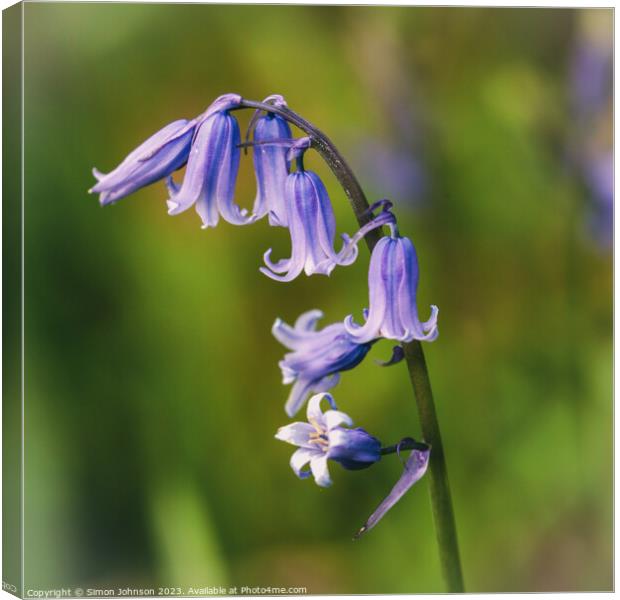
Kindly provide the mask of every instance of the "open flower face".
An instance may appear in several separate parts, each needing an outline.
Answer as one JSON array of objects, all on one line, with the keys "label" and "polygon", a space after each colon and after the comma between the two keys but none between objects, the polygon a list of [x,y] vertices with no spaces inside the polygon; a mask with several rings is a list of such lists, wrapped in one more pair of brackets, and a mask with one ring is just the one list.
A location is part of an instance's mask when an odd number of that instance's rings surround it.
[{"label": "open flower face", "polygon": [[[348,469],[360,469],[368,467],[380,460],[381,442],[360,428],[348,429],[352,424],[350,417],[337,409],[334,399],[329,393],[314,395],[308,403],[307,414],[307,422],[297,422],[280,428],[276,434],[276,438],[299,447],[292,456],[290,461],[291,467],[297,476],[303,480],[312,474],[318,486],[327,487],[332,483],[329,473],[327,460],[335,460]],[[323,413],[321,403],[325,399],[331,407]],[[310,469],[304,469],[309,463]]]}]

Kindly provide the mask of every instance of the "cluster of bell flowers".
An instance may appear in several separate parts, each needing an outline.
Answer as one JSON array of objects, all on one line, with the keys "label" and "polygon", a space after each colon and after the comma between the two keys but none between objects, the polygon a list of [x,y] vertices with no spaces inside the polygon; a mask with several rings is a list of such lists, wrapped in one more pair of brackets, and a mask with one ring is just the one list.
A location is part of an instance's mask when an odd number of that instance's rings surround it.
[{"label": "cluster of bell flowers", "polygon": [[[234,225],[248,225],[266,216],[270,225],[288,228],[291,244],[291,257],[272,262],[270,248],[263,256],[264,264],[259,270],[275,281],[290,282],[302,273],[329,275],[335,267],[351,265],[357,259],[359,242],[370,231],[387,225],[391,233],[382,237],[372,250],[368,274],[369,306],[363,312],[364,324],[358,325],[351,315],[318,331],[316,325],[322,314],[318,309],[302,314],[292,328],[277,318],[272,330],[275,337],[290,350],[280,363],[284,384],[294,384],[284,408],[290,417],[296,414],[312,394],[316,394],[308,407],[309,427],[315,428],[291,461],[292,470],[303,479],[308,474],[300,468],[309,462],[316,482],[323,487],[331,483],[325,466],[328,459],[335,460],[346,468],[364,468],[380,460],[379,441],[362,430],[347,429],[351,419],[336,411],[332,396],[325,393],[337,384],[341,372],[352,369],[364,359],[372,345],[382,338],[402,343],[417,340],[433,341],[437,336],[438,307],[432,306],[429,320],[419,321],[416,303],[419,269],[415,247],[409,238],[400,235],[390,201],[379,201],[369,209],[370,220],[351,237],[343,233],[341,250],[335,250],[336,221],[327,190],[317,174],[304,167],[304,155],[313,145],[310,137],[294,138],[288,122],[276,112],[256,111],[249,125],[246,140],[252,135],[251,143],[242,143],[239,125],[233,112],[243,107],[241,95],[226,94],[216,99],[201,115],[191,120],[177,120],[161,129],[129,154],[114,170],[106,175],[93,168],[97,182],[88,192],[98,193],[101,206],[112,204],[147,185],[165,179],[169,195],[167,202],[169,215],[177,215],[193,206],[201,219],[203,228],[215,227],[221,218]],[[234,198],[242,146],[253,147],[257,191],[251,213],[237,205]],[[406,465],[403,478],[411,484],[424,474],[429,448],[423,461],[423,452],[416,460],[415,479]],[[290,432],[303,429],[299,423],[278,430],[277,438],[297,444],[301,439]],[[325,396],[333,407],[326,421],[322,420],[319,403]],[[287,107],[281,95],[271,95],[263,102],[275,107]],[[185,165],[186,169],[182,183],[174,182],[173,173]],[[404,354],[398,345],[389,364],[397,362]]]}]

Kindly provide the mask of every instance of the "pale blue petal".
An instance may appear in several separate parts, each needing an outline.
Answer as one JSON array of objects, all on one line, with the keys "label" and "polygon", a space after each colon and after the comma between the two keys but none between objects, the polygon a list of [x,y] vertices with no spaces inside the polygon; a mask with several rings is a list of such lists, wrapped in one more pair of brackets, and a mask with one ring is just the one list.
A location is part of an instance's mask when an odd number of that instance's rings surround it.
[{"label": "pale blue petal", "polygon": [[314,309],[301,314],[296,321],[294,327],[296,330],[307,331],[314,331],[316,327],[318,321],[323,318],[324,315],[322,311],[317,309]]},{"label": "pale blue petal", "polygon": [[307,447],[312,448],[313,446],[309,441],[310,435],[316,431],[310,424],[302,422],[296,422],[280,428],[275,435],[276,439],[295,445],[302,447]]},{"label": "pale blue petal", "polygon": [[310,470],[302,471],[303,467],[309,463],[314,457],[324,454],[321,451],[304,448],[299,448],[291,457],[289,464],[295,473],[301,480],[309,477],[311,473]]},{"label": "pale blue petal", "polygon": [[315,456],[310,460],[311,470],[316,483],[321,487],[328,487],[332,485],[332,481],[330,477],[327,462],[327,456],[324,454],[319,456]]},{"label": "pale blue petal", "polygon": [[337,410],[329,410],[324,413],[324,419],[326,426],[327,431],[329,431],[344,424],[350,428],[353,424],[352,419],[345,413],[341,411]]},{"label": "pale blue petal", "polygon": [[324,393],[318,393],[311,397],[307,406],[307,419],[309,423],[317,423],[321,428],[325,429],[326,425],[324,419],[323,412],[321,408],[321,402],[325,398],[333,409],[335,407],[333,398],[330,394]]}]

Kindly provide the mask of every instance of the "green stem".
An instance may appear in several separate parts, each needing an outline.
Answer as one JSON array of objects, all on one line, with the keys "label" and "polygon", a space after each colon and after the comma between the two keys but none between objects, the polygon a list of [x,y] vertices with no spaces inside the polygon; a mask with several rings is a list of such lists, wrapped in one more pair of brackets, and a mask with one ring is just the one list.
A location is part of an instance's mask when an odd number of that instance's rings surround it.
[{"label": "green stem", "polygon": [[422,442],[418,442],[411,438],[404,438],[400,443],[385,447],[380,448],[380,453],[382,456],[397,453],[401,451],[411,450],[428,451],[430,446],[427,444]]},{"label": "green stem", "polygon": [[429,461],[430,489],[431,501],[442,568],[448,591],[453,592],[464,592],[464,584],[459,555],[456,526],[449,485],[445,456],[429,376],[421,343],[416,340],[403,345],[411,382],[414,390],[424,440],[432,446]]},{"label": "green stem", "polygon": [[[449,592],[464,592],[464,586],[458,548],[456,526],[452,504],[444,452],[426,363],[421,343],[417,340],[403,345],[407,365],[416,400],[424,441],[432,446],[429,464],[431,501],[443,574]],[[342,186],[349,200],[358,222],[362,226],[369,222],[373,216],[367,213],[369,205],[364,193],[352,170],[329,138],[313,125],[288,108],[243,99],[241,108],[252,108],[278,114],[303,131],[312,139],[313,146],[322,156]],[[381,230],[377,229],[364,236],[370,252],[382,235]]]}]

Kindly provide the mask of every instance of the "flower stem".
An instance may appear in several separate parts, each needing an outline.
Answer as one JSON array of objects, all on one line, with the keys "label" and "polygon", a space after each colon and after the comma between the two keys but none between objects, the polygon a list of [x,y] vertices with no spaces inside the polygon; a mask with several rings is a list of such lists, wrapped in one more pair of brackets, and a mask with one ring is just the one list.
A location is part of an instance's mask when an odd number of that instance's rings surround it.
[{"label": "flower stem", "polygon": [[397,444],[380,448],[380,455],[387,455],[397,453],[401,451],[412,450],[427,451],[431,447],[427,444],[422,442],[418,442],[411,438],[405,438]]},{"label": "flower stem", "polygon": [[410,378],[414,390],[424,440],[432,446],[429,461],[430,487],[431,500],[442,569],[447,587],[449,592],[464,592],[464,584],[459,555],[456,526],[449,485],[445,456],[429,376],[421,343],[415,340],[403,345]]},{"label": "flower stem", "polygon": [[[464,592],[464,586],[457,541],[456,525],[453,511],[445,458],[429,376],[421,343],[415,340],[403,345],[407,365],[416,400],[424,441],[432,447],[429,464],[430,484],[430,494],[442,570],[448,592]],[[252,108],[278,114],[303,131],[312,139],[312,145],[321,155],[337,178],[349,200],[360,227],[366,224],[372,219],[366,197],[352,170],[328,137],[313,125],[286,107],[272,105],[243,99],[240,108]],[[366,234],[365,239],[370,251],[382,236],[381,229],[376,229]]]}]

